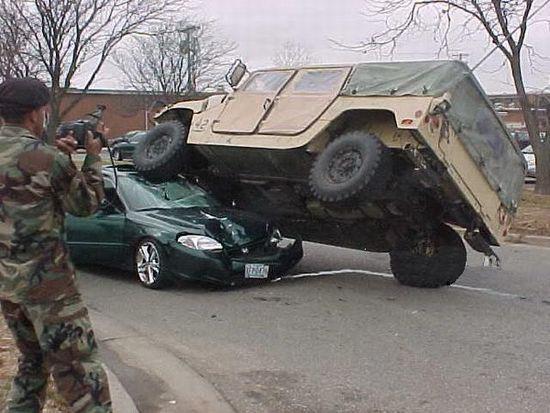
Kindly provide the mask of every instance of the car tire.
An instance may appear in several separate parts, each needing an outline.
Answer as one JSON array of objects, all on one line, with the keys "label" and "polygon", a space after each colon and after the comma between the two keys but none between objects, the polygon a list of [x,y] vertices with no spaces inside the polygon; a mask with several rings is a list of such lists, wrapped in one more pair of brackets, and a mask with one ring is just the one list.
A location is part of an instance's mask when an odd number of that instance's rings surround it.
[{"label": "car tire", "polygon": [[154,289],[159,289],[165,287],[170,283],[171,279],[166,267],[166,257],[160,244],[152,239],[147,238],[140,241],[135,249],[134,262],[135,269],[141,284],[147,288]]},{"label": "car tire", "polygon": [[404,245],[395,249],[390,252],[390,266],[396,280],[403,285],[421,288],[436,288],[453,284],[463,273],[466,265],[467,253],[465,246],[460,236],[450,226],[442,225],[432,236],[419,242],[415,245]]},{"label": "car tire", "polygon": [[171,121],[162,123],[150,130],[138,144],[133,155],[133,159],[136,170],[149,180],[156,182],[162,182],[170,179],[183,170],[187,152],[187,142],[188,128],[180,122],[176,121]]},{"label": "car tire", "polygon": [[374,197],[384,189],[391,176],[391,158],[389,150],[374,134],[361,131],[347,132],[330,143],[318,157],[311,170],[309,181],[311,190],[314,196],[324,202],[338,202],[356,198]]}]

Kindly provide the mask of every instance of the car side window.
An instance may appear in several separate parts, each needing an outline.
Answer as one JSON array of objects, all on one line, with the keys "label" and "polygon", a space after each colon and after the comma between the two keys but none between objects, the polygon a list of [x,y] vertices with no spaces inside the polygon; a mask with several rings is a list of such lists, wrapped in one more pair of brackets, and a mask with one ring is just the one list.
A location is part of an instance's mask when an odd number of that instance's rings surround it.
[{"label": "car side window", "polygon": [[105,199],[118,210],[122,212],[125,210],[124,205],[120,199],[113,183],[110,179],[104,179],[104,183]]},{"label": "car side window", "polygon": [[243,89],[244,91],[249,92],[276,92],[281,89],[288,80],[289,80],[293,73],[293,71],[275,71],[271,72],[263,72],[255,73]]}]

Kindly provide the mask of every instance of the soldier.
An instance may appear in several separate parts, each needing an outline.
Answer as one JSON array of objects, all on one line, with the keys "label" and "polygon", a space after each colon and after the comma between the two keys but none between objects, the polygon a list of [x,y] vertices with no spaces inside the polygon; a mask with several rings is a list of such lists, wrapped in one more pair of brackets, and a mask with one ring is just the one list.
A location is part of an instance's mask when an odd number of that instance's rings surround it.
[{"label": "soldier", "polygon": [[97,345],[86,308],[83,303],[75,282],[75,272],[63,240],[64,212],[84,217],[95,212],[104,196],[100,160],[101,143],[89,134],[86,143],[87,154],[81,171],[77,170],[70,157],[76,146],[75,140],[70,136],[57,140],[57,148],[46,144],[37,138],[42,135],[50,98],[48,88],[37,79],[26,78],[9,80],[0,85],[0,117],[4,120],[0,130],[0,302],[3,315],[14,337],[20,354],[17,373],[13,381],[7,405],[7,412],[40,412],[44,406],[46,386],[51,372],[59,392],[74,412],[112,412],[107,376],[97,357]]}]

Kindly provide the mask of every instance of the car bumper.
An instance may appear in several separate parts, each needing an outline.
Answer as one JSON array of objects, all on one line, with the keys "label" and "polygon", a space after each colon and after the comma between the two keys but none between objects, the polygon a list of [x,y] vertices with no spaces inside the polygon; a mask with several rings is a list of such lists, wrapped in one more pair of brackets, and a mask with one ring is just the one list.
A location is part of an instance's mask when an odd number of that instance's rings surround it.
[{"label": "car bumper", "polygon": [[275,279],[281,277],[300,261],[303,256],[302,240],[296,240],[293,244],[285,248],[278,248],[274,253],[265,255],[258,255],[231,257],[223,253],[218,253],[190,250],[176,243],[172,245],[171,252],[168,257],[170,271],[174,277],[193,280],[199,280],[222,285],[238,285],[248,280],[245,276],[245,264],[262,264],[269,265],[269,273],[267,279]]}]

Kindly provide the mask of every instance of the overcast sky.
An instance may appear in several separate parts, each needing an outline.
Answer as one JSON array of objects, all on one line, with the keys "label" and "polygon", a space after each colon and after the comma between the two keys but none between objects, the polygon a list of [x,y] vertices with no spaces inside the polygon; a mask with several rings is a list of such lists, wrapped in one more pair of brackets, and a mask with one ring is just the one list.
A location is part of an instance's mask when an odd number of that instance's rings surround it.
[{"label": "overcast sky", "polygon": [[[237,54],[253,69],[271,66],[273,56],[285,41],[298,42],[311,53],[318,63],[354,62],[378,60],[379,56],[362,54],[339,49],[329,40],[333,39],[349,45],[369,37],[380,28],[380,24],[360,14],[367,0],[191,0],[196,4],[193,13],[203,18],[216,20],[219,34],[238,43]],[[475,72],[486,90],[491,93],[511,90],[511,80],[506,68],[498,70],[502,60],[501,55],[497,53]],[[436,58],[437,46],[429,35],[412,37],[399,46],[393,60],[422,60]],[[480,38],[452,46],[454,54],[460,52],[468,54],[467,60],[471,67],[479,61],[490,48],[484,35],[480,33]],[[535,46],[540,54],[550,58],[550,26],[546,21],[531,26],[527,42]],[[537,60],[538,72],[527,63],[524,68],[528,86],[539,90],[550,85],[550,61]],[[550,19],[550,4],[533,20]],[[541,5],[545,0],[536,0],[535,5]],[[106,85],[113,82],[100,82]]]}]

